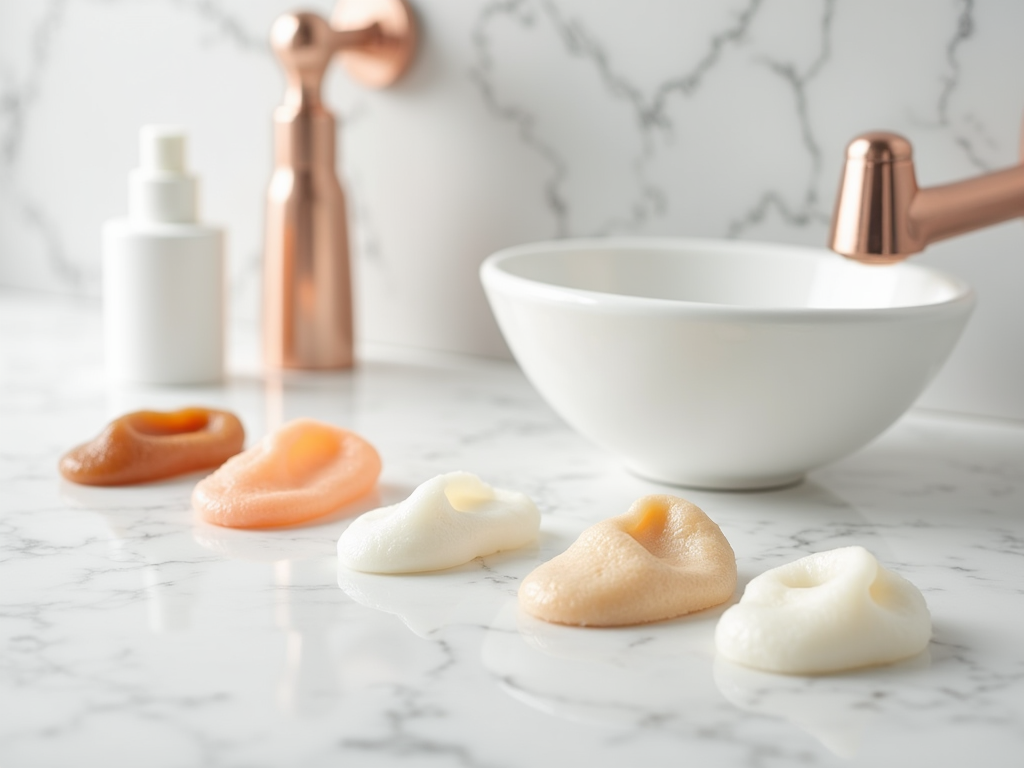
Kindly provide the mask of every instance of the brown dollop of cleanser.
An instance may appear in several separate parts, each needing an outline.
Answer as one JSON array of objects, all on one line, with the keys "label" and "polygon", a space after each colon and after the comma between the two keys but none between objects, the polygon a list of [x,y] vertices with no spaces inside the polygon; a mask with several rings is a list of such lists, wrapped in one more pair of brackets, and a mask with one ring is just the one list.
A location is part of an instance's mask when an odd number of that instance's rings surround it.
[{"label": "brown dollop of cleanser", "polygon": [[98,437],[69,451],[60,460],[59,471],[67,479],[75,483],[98,486],[114,486],[150,482],[205,469],[214,469],[242,449],[245,435],[241,421],[230,412],[197,407],[191,407],[172,412],[140,411],[129,413],[111,422]]},{"label": "brown dollop of cleanser", "polygon": [[734,552],[721,530],[701,509],[684,499],[668,495],[652,495],[637,499],[626,514],[600,522],[584,531],[565,552],[535,569],[523,582],[518,593],[520,607],[533,616],[553,623],[587,626],[626,626],[672,618],[720,604],[731,598],[737,585],[737,570]]}]

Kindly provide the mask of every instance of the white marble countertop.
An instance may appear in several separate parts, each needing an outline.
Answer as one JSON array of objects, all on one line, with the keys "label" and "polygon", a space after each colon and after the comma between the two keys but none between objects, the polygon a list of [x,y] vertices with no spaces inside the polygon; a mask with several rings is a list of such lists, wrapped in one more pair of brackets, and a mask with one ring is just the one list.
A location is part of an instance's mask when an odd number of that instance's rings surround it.
[{"label": "white marble countertop", "polygon": [[[370,350],[354,373],[290,376],[277,384],[239,373],[224,388],[108,391],[102,375],[96,306],[0,292],[0,765],[7,766],[530,766],[1022,765],[1024,755],[1024,426],[914,412],[870,447],[789,489],[765,493],[683,492],[720,524],[737,552],[741,585],[765,569],[814,551],[860,543],[923,590],[934,617],[934,639],[926,655],[898,665],[839,676],[808,678],[760,674],[714,659],[713,630],[721,609],[630,630],[588,630],[547,625],[516,613],[516,583],[535,566],[564,549],[585,526],[624,511],[637,496],[666,489],[625,473],[610,456],[576,436],[551,413],[511,363]],[[429,476],[459,468],[532,495],[544,515],[540,544],[429,576],[339,576],[334,553],[344,517],[290,530],[255,532],[214,528],[196,520],[188,504],[195,477],[119,490],[77,487],[60,480],[55,465],[63,450],[95,435],[110,417],[140,407],[167,408],[196,403],[227,407],[241,415],[251,441],[284,419],[307,415],[352,428],[378,446],[385,464],[377,502],[396,500]]]}]

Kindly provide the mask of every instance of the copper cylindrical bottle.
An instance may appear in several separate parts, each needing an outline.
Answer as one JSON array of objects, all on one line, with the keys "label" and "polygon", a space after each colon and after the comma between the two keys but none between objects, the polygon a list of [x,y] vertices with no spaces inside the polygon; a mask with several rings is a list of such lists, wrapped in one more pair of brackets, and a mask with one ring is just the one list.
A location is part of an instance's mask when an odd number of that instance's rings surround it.
[{"label": "copper cylindrical bottle", "polygon": [[275,167],[268,194],[264,292],[264,339],[266,364],[273,368],[338,369],[353,365],[352,298],[345,199],[335,171],[335,120],[320,100],[320,82],[334,49],[331,40],[336,34],[323,19],[312,14],[289,14],[278,20],[272,32],[272,42],[289,78],[285,101],[275,112]]},{"label": "copper cylindrical bottle", "polygon": [[383,88],[396,81],[410,64],[417,45],[416,25],[406,0],[340,0],[331,23],[313,13],[289,13],[277,18],[271,31],[271,46],[284,67],[287,83],[284,104],[275,111],[275,167],[269,190],[266,230],[264,295],[264,332],[265,360],[268,368],[339,369],[353,365],[352,295],[345,199],[335,171],[335,119],[321,102],[321,85],[326,68],[336,53],[352,76],[370,87]]}]

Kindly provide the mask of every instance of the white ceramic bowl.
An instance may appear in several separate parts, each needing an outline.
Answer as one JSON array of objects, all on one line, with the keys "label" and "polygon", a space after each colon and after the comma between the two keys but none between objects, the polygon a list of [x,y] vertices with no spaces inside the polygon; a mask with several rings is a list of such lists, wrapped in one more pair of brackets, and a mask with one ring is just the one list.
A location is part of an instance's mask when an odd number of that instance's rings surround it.
[{"label": "white ceramic bowl", "polygon": [[514,247],[491,255],[481,267],[481,278],[496,319],[518,363],[542,396],[577,431],[620,456],[631,470],[643,477],[680,485],[724,489],[766,488],[796,482],[808,471],[857,450],[892,424],[914,401],[949,356],[975,304],[972,289],[956,278],[917,265],[863,266],[821,249],[731,241],[616,239],[551,241]]}]

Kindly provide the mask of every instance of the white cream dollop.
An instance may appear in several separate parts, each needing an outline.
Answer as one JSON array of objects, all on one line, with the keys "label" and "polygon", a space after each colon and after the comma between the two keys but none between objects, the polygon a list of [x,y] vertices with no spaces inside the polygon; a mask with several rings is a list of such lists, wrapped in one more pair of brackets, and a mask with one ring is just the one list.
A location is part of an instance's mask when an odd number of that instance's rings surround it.
[{"label": "white cream dollop", "polygon": [[368,512],[353,521],[338,540],[338,555],[341,564],[354,570],[372,573],[405,573],[438,570],[460,565],[482,556],[520,547],[537,538],[541,514],[526,494],[491,487],[469,472],[453,472],[432,478],[421,485],[404,502]]},{"label": "white cream dollop", "polygon": [[864,547],[852,546],[814,554],[764,573],[750,581],[739,603],[724,612],[716,628],[716,648],[723,657],[744,665],[768,671],[795,674],[825,673],[894,662],[915,655],[926,648],[931,636],[931,618],[923,596],[911,582],[884,568]]}]

